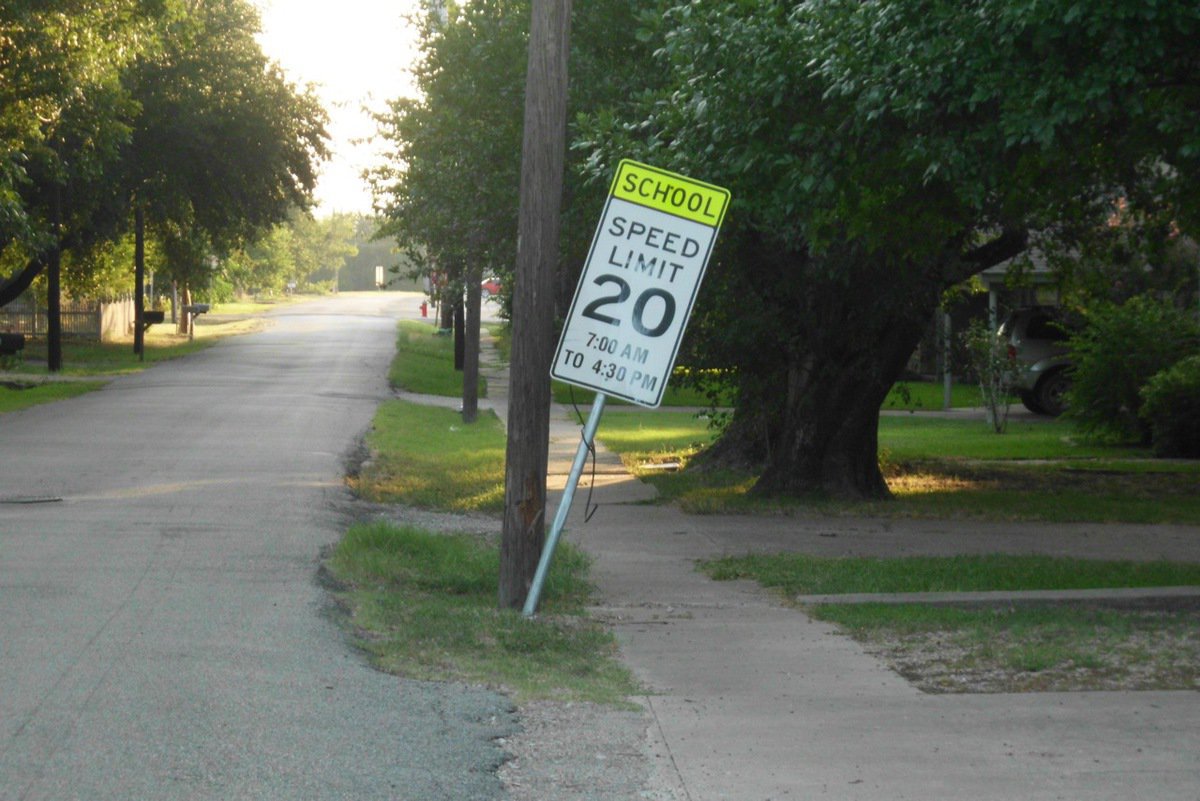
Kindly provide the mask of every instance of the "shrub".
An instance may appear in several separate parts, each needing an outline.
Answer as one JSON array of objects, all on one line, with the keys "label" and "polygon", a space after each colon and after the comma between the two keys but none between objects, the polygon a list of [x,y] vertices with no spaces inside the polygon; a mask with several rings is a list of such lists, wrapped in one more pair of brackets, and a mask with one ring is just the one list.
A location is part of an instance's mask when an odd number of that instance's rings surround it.
[{"label": "shrub", "polygon": [[1170,368],[1156,374],[1142,390],[1143,404],[1141,415],[1151,429],[1154,452],[1161,457],[1200,458],[1200,353],[1184,359]]},{"label": "shrub", "polygon": [[1017,373],[1015,362],[1008,355],[1006,344],[991,327],[978,320],[974,320],[960,338],[966,350],[972,372],[977,378],[987,413],[988,421],[996,433],[1002,433],[1006,430],[1011,392]]},{"label": "shrub", "polygon": [[195,295],[196,301],[213,304],[226,303],[232,302],[235,298],[234,286],[221,275],[211,275],[208,286],[196,290]]},{"label": "shrub", "polygon": [[1146,296],[1138,296],[1120,306],[1102,302],[1085,313],[1086,325],[1068,341],[1074,366],[1068,413],[1088,433],[1150,441],[1150,426],[1139,416],[1142,405],[1141,390],[1153,376],[1200,349],[1200,326],[1189,314]]}]

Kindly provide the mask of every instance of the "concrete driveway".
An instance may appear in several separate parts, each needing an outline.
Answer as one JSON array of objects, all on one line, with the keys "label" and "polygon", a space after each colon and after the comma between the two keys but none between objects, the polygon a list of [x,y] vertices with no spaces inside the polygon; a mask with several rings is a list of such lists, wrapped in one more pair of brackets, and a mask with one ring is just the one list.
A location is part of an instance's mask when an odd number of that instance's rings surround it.
[{"label": "concrete driveway", "polygon": [[282,309],[263,333],[230,339],[186,360],[161,364],[81,398],[0,416],[0,799],[122,799],[487,799],[502,793],[493,769],[503,757],[494,740],[515,726],[507,699],[486,691],[398,680],[370,670],[329,614],[327,593],[316,582],[320,553],[345,531],[349,498],[341,482],[344,458],[388,392],[385,380],[398,316],[418,317],[418,296],[387,293],[343,296]]}]

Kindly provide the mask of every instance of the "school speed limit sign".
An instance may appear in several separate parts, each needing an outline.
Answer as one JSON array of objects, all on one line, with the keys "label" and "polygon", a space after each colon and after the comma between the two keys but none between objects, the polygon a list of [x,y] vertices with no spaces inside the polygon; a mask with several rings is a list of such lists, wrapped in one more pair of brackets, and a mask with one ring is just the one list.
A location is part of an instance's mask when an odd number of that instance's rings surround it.
[{"label": "school speed limit sign", "polygon": [[725,189],[633,161],[623,160],[618,167],[559,341],[551,373],[554,378],[653,408],[660,404],[689,316],[731,194]]}]

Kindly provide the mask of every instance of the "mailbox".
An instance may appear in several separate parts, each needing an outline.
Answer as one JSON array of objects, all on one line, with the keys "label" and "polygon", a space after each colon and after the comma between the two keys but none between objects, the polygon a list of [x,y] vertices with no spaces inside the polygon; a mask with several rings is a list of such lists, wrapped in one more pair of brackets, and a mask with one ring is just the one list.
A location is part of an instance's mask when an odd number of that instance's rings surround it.
[{"label": "mailbox", "polygon": [[25,347],[25,335],[17,333],[0,333],[0,355],[14,355]]},{"label": "mailbox", "polygon": [[210,308],[210,304],[191,304],[183,307],[183,311],[192,315],[200,315],[209,312]]},{"label": "mailbox", "polygon": [[162,324],[165,320],[165,312],[161,310],[147,310],[142,313],[143,324],[147,326],[157,324]]}]

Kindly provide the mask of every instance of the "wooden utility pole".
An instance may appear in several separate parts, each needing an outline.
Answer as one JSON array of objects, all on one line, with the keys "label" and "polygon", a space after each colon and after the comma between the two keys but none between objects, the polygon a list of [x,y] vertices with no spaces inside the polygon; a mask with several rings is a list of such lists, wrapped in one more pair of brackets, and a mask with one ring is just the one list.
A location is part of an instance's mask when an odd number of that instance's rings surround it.
[{"label": "wooden utility pole", "polygon": [[54,191],[52,214],[52,220],[54,235],[54,243],[48,264],[47,275],[47,336],[48,372],[61,372],[63,365],[61,309],[61,269],[62,235],[61,229],[62,213],[62,187],[56,185]]},{"label": "wooden utility pole", "polygon": [[473,423],[477,420],[480,377],[481,299],[480,275],[477,268],[466,270],[464,358],[462,405],[462,415],[464,423]]},{"label": "wooden utility pole", "polygon": [[134,305],[134,353],[139,357],[139,361],[144,361],[144,329],[145,266],[145,251],[144,234],[145,222],[144,211],[139,199],[135,209],[135,282]]},{"label": "wooden utility pole", "polygon": [[554,274],[559,252],[560,214],[566,139],[567,71],[571,0],[533,0],[528,56],[519,209],[518,249],[512,309],[513,337],[511,356],[506,469],[505,506],[500,557],[499,600],[501,607],[521,608],[532,582],[544,541],[550,401],[549,372],[553,355]]},{"label": "wooden utility pole", "polygon": [[61,372],[63,365],[61,301],[61,249],[57,241],[50,255],[47,273],[47,336],[48,372]]}]

